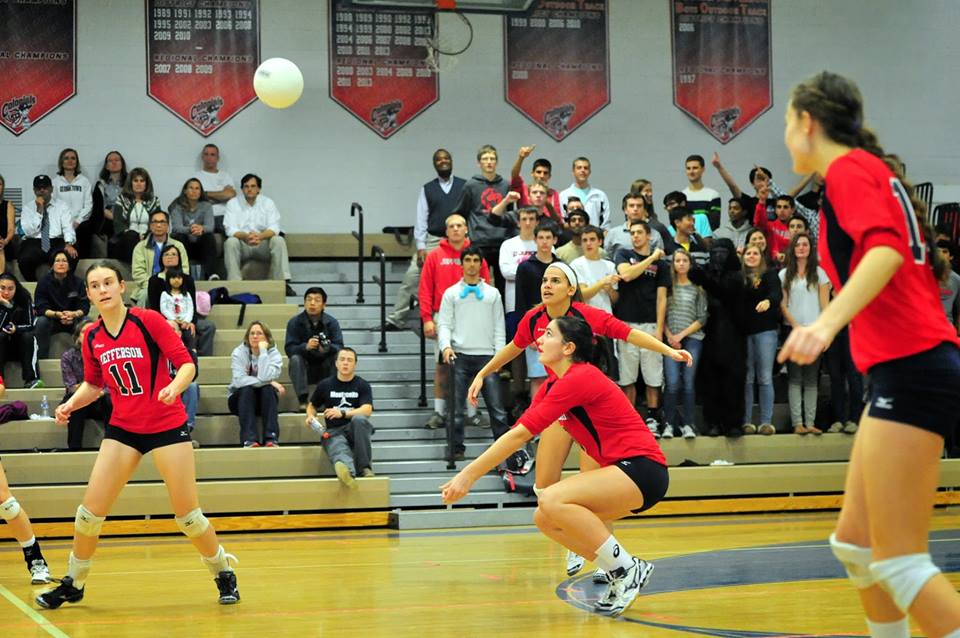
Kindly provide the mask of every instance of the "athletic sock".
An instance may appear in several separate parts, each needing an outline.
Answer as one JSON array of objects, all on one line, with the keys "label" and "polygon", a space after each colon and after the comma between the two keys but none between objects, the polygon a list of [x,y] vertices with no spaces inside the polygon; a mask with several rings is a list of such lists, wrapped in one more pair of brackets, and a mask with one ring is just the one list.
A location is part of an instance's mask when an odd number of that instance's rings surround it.
[{"label": "athletic sock", "polygon": [[202,560],[212,575],[216,576],[223,571],[233,571],[233,568],[229,564],[228,556],[221,545],[218,548],[217,553],[210,557],[202,557]]},{"label": "athletic sock", "polygon": [[607,572],[611,572],[619,568],[628,569],[633,565],[633,556],[617,541],[612,534],[606,540],[596,551],[596,557],[595,562],[600,568]]},{"label": "athletic sock", "polygon": [[[942,638],[960,638],[960,628],[957,628]],[[903,635],[907,635],[909,634],[905,634]]]},{"label": "athletic sock", "polygon": [[92,559],[77,559],[71,551],[69,556],[67,577],[68,575],[73,581],[75,588],[82,589],[91,567]]},{"label": "athletic sock", "polygon": [[36,543],[36,537],[32,535],[29,540],[19,543],[22,549],[26,552],[28,549],[33,547]]},{"label": "athletic sock", "polygon": [[434,411],[441,415],[446,415],[446,404],[445,399],[434,398]]},{"label": "athletic sock", "polygon": [[866,621],[871,638],[910,638],[908,617],[904,617],[898,621],[884,623],[872,621],[868,618]]}]

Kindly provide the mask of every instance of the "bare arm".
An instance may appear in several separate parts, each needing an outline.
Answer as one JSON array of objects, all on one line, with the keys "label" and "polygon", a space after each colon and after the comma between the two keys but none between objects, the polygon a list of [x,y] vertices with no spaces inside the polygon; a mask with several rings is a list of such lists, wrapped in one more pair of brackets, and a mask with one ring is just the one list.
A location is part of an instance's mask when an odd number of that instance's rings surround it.
[{"label": "bare arm", "polygon": [[712,163],[729,189],[732,195],[736,198],[740,198],[742,195],[742,191],[732,176],[723,165],[720,159],[719,154],[715,152],[713,156]]},{"label": "bare arm", "polygon": [[617,271],[623,281],[629,282],[634,280],[641,276],[651,264],[660,259],[663,254],[663,250],[657,249],[645,259],[635,264],[630,264],[622,263],[617,265]]},{"label": "bare arm", "polygon": [[667,288],[662,286],[657,288],[656,315],[657,319],[656,324],[656,334],[661,341],[665,322],[666,309],[667,303]]}]

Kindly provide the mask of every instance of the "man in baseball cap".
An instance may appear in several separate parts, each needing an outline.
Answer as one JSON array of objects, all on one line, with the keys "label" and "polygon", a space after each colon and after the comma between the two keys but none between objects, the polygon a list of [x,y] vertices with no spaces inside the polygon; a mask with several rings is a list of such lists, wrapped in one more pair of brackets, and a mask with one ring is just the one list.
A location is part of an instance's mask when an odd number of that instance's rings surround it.
[{"label": "man in baseball cap", "polygon": [[51,177],[42,173],[33,179],[34,201],[24,201],[21,217],[21,224],[24,234],[19,251],[18,262],[24,281],[37,281],[36,271],[38,266],[49,262],[51,255],[62,250],[66,253],[70,262],[71,272],[76,266],[78,257],[75,247],[75,233],[69,208],[61,201],[52,200],[53,187]]}]

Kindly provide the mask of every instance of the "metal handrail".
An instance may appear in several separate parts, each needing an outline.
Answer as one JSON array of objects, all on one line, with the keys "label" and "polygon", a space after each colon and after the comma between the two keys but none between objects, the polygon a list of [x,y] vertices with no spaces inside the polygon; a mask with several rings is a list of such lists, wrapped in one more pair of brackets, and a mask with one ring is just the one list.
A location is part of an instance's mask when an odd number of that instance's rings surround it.
[{"label": "metal handrail", "polygon": [[[424,333],[422,317],[418,317],[420,324],[419,336],[420,354],[420,394],[418,400],[418,407],[427,407],[426,386],[426,339]],[[417,296],[412,296],[410,301],[409,308],[413,311],[418,304]]]},{"label": "metal handrail", "polygon": [[365,303],[363,294],[364,272],[364,227],[363,208],[358,202],[352,202],[350,210],[350,217],[358,216],[358,231],[351,231],[352,236],[357,239],[359,243],[358,250],[358,293],[356,301],[359,305]]},{"label": "metal handrail", "polygon": [[386,340],[386,258],[384,250],[375,244],[371,250],[371,257],[379,258],[380,266],[380,272],[379,276],[374,276],[373,281],[379,284],[380,290],[380,343],[377,351],[383,353],[388,351]]}]

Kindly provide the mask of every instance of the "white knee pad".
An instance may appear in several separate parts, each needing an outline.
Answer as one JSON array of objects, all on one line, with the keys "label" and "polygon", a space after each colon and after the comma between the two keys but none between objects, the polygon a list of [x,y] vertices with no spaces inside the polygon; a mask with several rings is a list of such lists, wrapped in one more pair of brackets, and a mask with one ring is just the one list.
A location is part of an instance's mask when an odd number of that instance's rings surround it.
[{"label": "white knee pad", "polygon": [[183,517],[174,518],[180,530],[189,538],[195,538],[203,534],[209,528],[209,521],[203,514],[201,508],[196,508],[188,513]]},{"label": "white knee pad", "polygon": [[831,534],[829,541],[833,554],[844,567],[849,578],[857,589],[866,589],[876,584],[876,580],[871,572],[870,567],[872,560],[872,553],[870,547],[862,547],[837,540],[836,534]]},{"label": "white knee pad", "polygon": [[534,493],[537,498],[541,497],[540,496],[546,488],[539,488],[535,486],[533,488]]},{"label": "white knee pad", "polygon": [[95,537],[99,536],[102,525],[106,517],[97,516],[88,510],[81,504],[77,509],[75,521],[75,528],[78,533],[85,536]]},{"label": "white knee pad", "polygon": [[907,613],[917,595],[929,579],[937,575],[940,571],[933,563],[929,553],[917,553],[899,556],[870,563],[870,570],[876,580],[891,597],[900,610]]},{"label": "white knee pad", "polygon": [[21,511],[21,507],[15,497],[12,496],[0,504],[0,518],[6,521],[11,521],[17,517]]},{"label": "white knee pad", "polygon": [[944,638],[960,638],[960,628],[958,628],[943,637]]}]

